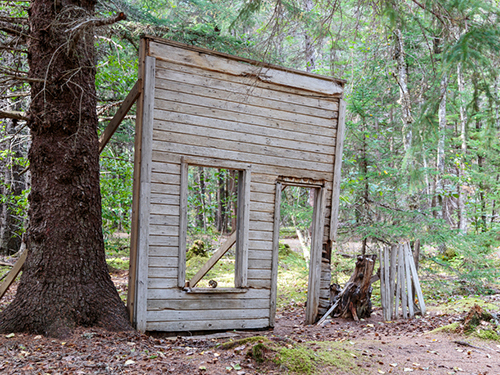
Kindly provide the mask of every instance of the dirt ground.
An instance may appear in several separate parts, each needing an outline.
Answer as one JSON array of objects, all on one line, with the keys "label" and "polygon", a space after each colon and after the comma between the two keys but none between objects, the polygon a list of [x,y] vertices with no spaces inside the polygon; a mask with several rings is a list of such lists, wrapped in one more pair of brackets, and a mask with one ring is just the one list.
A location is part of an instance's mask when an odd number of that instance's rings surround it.
[{"label": "dirt ground", "polygon": [[334,368],[325,368],[318,370],[320,374],[350,374],[355,372],[365,374],[400,374],[411,372],[418,374],[500,374],[500,345],[492,342],[439,333],[428,333],[432,329],[460,319],[459,315],[441,314],[434,312],[424,318],[386,323],[382,322],[380,309],[369,318],[359,323],[342,319],[331,320],[320,326],[303,326],[304,308],[292,307],[278,312],[275,330],[247,332],[233,332],[191,337],[154,337],[133,332],[115,333],[99,329],[78,329],[72,337],[65,341],[27,334],[0,335],[0,372],[7,374],[155,374],[163,373],[178,374],[277,374],[288,373],[287,369],[278,367],[270,360],[261,365],[248,357],[246,346],[225,350],[218,347],[220,343],[256,335],[265,336],[272,340],[284,340],[290,344],[325,341],[335,341],[345,343],[344,348],[353,356],[353,367],[340,371]]},{"label": "dirt ground", "polygon": [[[206,374],[212,375],[225,374],[245,375],[256,374],[287,374],[288,370],[275,364],[271,359],[260,365],[246,355],[251,345],[242,345],[232,349],[225,350],[220,347],[221,343],[253,336],[264,336],[273,341],[285,342],[290,346],[297,344],[307,345],[314,350],[318,342],[339,342],[343,351],[352,355],[352,366],[341,370],[332,367],[318,368],[317,374],[405,374],[411,372],[418,374],[453,374],[500,375],[500,346],[498,342],[488,341],[442,333],[429,333],[434,329],[461,320],[462,314],[441,314],[435,306],[424,318],[391,322],[383,322],[380,308],[375,310],[371,317],[358,323],[343,319],[329,319],[321,326],[304,326],[304,306],[289,306],[277,312],[276,327],[272,330],[219,333],[201,336],[164,337],[143,335],[136,332],[116,333],[98,329],[78,329],[71,338],[64,340],[48,338],[39,335],[17,334],[0,334],[0,373],[5,374]],[[126,273],[113,276],[119,290],[126,287]],[[16,284],[0,302],[1,309],[14,297]],[[500,303],[500,295],[490,297]]]}]

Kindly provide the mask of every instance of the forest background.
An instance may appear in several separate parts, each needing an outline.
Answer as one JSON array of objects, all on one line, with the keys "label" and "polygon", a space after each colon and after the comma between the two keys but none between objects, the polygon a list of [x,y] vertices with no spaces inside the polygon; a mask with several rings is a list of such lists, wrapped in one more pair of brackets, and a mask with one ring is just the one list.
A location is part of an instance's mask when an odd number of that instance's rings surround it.
[{"label": "forest background", "polygon": [[[243,1],[209,0],[131,1],[98,1],[98,16],[105,18],[124,11],[128,20],[98,29],[94,44],[98,52],[96,84],[99,103],[97,110],[102,131],[137,79],[137,60],[140,35],[149,34],[219,51],[346,80],[347,130],[344,148],[340,202],[339,239],[333,256],[354,242],[361,253],[377,252],[379,246],[407,241],[423,244],[421,255],[431,262],[434,273],[443,268],[453,275],[454,283],[470,292],[488,293],[492,281],[498,277],[500,174],[499,60],[500,38],[498,1],[452,0],[439,1],[257,0]],[[0,13],[0,253],[12,254],[18,251],[25,228],[29,189],[29,172],[27,160],[30,138],[25,122],[30,99],[27,57],[24,48],[23,28],[27,26],[28,1],[1,1]],[[101,155],[101,182],[103,224],[108,254],[122,250],[114,234],[130,232],[135,121],[132,110]],[[192,169],[190,198],[193,232],[214,236],[231,228],[233,177],[226,171]],[[307,194],[291,190],[285,202],[288,208],[283,211],[283,223],[307,237],[311,208]]]}]

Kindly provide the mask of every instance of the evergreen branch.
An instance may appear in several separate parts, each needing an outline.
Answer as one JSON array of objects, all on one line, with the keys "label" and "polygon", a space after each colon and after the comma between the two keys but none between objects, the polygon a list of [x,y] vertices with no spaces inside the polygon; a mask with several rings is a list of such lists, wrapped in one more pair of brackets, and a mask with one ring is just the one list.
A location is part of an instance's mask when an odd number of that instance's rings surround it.
[{"label": "evergreen branch", "polygon": [[447,26],[446,22],[444,20],[440,14],[431,9],[428,9],[425,4],[423,4],[419,2],[416,0],[410,0],[414,3],[421,8],[421,9],[426,10],[433,14],[443,25]]}]

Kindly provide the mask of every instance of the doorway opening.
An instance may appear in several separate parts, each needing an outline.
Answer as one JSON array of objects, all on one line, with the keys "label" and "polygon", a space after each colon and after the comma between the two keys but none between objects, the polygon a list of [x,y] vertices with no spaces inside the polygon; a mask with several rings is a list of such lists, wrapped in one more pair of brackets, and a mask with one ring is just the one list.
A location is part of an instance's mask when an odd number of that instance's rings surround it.
[{"label": "doorway opening", "polygon": [[[326,203],[324,181],[317,181],[305,179],[298,180],[294,178],[280,177],[276,183],[274,235],[273,246],[273,281],[271,293],[271,298],[274,309],[271,313],[270,326],[274,325],[276,307],[284,308],[289,297],[291,306],[305,306],[305,324],[313,324],[318,315],[321,273],[321,259],[325,219],[325,207]],[[296,239],[295,243],[286,239],[287,233]]]},{"label": "doorway opening", "polygon": [[278,279],[277,308],[288,310],[299,308],[304,309],[307,298],[307,294],[312,230],[312,223],[314,204],[314,189],[308,187],[292,186],[284,186],[281,193],[280,216],[279,248],[278,257]]}]

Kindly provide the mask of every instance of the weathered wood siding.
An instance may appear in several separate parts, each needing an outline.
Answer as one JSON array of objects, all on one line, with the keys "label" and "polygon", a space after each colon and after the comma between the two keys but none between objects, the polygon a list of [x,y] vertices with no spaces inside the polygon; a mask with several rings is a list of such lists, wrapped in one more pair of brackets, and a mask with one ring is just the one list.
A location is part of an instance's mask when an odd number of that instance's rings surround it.
[{"label": "weathered wood siding", "polygon": [[[155,40],[149,40],[147,55],[155,58],[154,105],[151,154],[149,204],[149,231],[146,248],[138,251],[147,254],[147,310],[144,317],[146,330],[181,331],[224,329],[259,328],[269,326],[274,216],[277,176],[283,176],[323,181],[327,190],[324,241],[329,239],[332,189],[334,172],[339,95],[342,91],[342,83],[338,81],[284,70],[257,67],[209,53],[202,53]],[[201,162],[232,161],[251,165],[247,290],[237,293],[224,293],[222,289],[210,294],[187,293],[178,287],[178,266],[180,219],[181,157]]]}]

